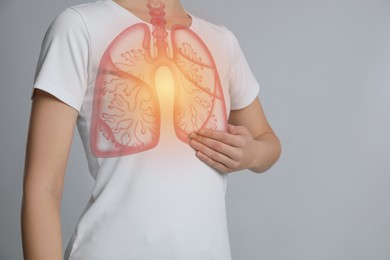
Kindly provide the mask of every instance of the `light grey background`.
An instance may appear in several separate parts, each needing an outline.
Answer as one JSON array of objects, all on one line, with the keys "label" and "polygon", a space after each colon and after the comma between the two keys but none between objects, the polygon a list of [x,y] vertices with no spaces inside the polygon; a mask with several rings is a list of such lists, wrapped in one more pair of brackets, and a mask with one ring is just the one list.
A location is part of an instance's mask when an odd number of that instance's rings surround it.
[{"label": "light grey background", "polygon": [[[246,171],[230,174],[227,195],[228,217],[233,257],[237,260],[368,260],[390,260],[390,17],[390,2],[383,0],[252,0],[187,0],[183,3],[190,12],[226,26],[236,34],[251,66],[262,87],[260,97],[269,120],[282,142],[283,152],[281,159],[269,172],[258,175]],[[73,0],[46,0],[22,1],[0,0],[0,235],[0,260],[22,259],[19,220],[25,144],[30,106],[30,90],[42,39],[47,28],[54,17],[67,6],[84,2]],[[77,133],[72,149],[66,180],[62,209],[63,239],[66,244],[91,191],[92,181],[89,176],[80,140]]]}]

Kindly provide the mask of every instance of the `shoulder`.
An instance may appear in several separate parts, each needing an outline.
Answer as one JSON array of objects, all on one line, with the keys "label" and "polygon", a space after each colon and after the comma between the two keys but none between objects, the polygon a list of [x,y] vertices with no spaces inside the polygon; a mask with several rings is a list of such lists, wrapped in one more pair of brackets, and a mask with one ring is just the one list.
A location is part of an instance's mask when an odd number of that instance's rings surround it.
[{"label": "shoulder", "polygon": [[81,17],[85,18],[92,17],[97,17],[102,18],[102,15],[107,14],[107,10],[111,9],[113,6],[111,1],[107,1],[97,0],[98,1],[81,4],[75,5],[68,7],[68,9],[70,9],[78,13]]},{"label": "shoulder", "polygon": [[105,1],[101,1],[97,0],[99,1],[70,6],[66,8],[59,13],[57,15],[53,20],[50,27],[54,27],[59,30],[70,29],[74,29],[81,28],[86,26],[86,20],[91,16],[98,16],[102,14],[106,10],[107,6]]},{"label": "shoulder", "polygon": [[199,29],[201,30],[205,30],[218,35],[219,36],[231,37],[234,35],[233,32],[223,25],[214,23],[205,19],[201,18],[191,14],[191,15],[195,20]]},{"label": "shoulder", "polygon": [[191,15],[194,19],[196,25],[194,26],[197,34],[203,39],[208,39],[215,44],[226,51],[226,47],[232,52],[236,47],[234,46],[238,44],[236,37],[232,31],[228,28],[223,25],[214,23],[202,18]]},{"label": "shoulder", "polygon": [[58,39],[65,40],[69,42],[77,42],[82,41],[89,42],[89,30],[87,24],[88,16],[96,9],[98,1],[94,3],[90,3],[78,5],[70,6],[64,9],[57,14],[52,21],[47,30],[44,38],[45,42],[50,42],[53,40]]},{"label": "shoulder", "polygon": [[48,38],[58,36],[64,36],[73,34],[79,32],[85,31],[85,25],[84,20],[80,14],[74,8],[68,7],[62,11],[58,14],[56,16],[51,23],[44,38]]},{"label": "shoulder", "polygon": [[58,14],[56,16],[53,20],[50,26],[51,27],[55,27],[59,29],[66,27],[72,27],[77,24],[82,22],[82,18],[80,14],[77,11],[70,7],[68,7],[62,11]]}]

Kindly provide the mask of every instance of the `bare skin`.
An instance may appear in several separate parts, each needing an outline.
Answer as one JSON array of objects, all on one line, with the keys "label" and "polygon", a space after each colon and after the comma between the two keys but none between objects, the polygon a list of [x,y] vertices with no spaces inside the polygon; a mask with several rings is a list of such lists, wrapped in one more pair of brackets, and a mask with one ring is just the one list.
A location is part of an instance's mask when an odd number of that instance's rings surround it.
[{"label": "bare skin", "polygon": [[[62,244],[60,218],[60,208],[67,163],[78,113],[75,109],[67,105],[44,91],[36,90],[32,105],[26,152],[21,220],[22,232],[23,251],[25,260],[62,260]],[[257,98],[251,105],[239,110],[231,111],[229,119],[230,125],[227,132],[205,130],[190,134],[190,146],[196,150],[196,155],[199,159],[218,170],[225,173],[232,172],[243,169],[249,169],[255,172],[263,172],[272,166],[279,158],[281,147],[278,139],[269,125],[265,117],[259,100]],[[185,11],[178,0],[164,0],[168,30],[174,24],[191,25],[191,19]],[[148,9],[145,4],[145,0],[114,0],[119,4],[133,13],[144,21],[149,21]]]},{"label": "bare skin", "polygon": [[62,250],[60,216],[60,205],[67,162],[78,112],[47,93],[39,90],[35,90],[35,96],[32,103],[32,107],[26,152],[25,172],[24,181],[21,219],[22,223],[22,237],[24,256],[24,260],[47,259],[62,259]]},{"label": "bare skin", "polygon": [[[184,25],[185,27],[189,27],[192,21],[192,19],[187,13],[181,4],[179,0],[151,0],[151,4],[157,4],[162,2],[166,5],[164,9],[165,15],[164,17],[167,23],[166,25],[166,29],[170,29],[173,25],[178,24]],[[128,10],[142,20],[146,22],[150,21],[149,9],[147,7],[145,0],[141,1],[117,0],[112,0],[121,6]]]},{"label": "bare skin", "polygon": [[249,106],[239,110],[232,110],[229,117],[229,123],[227,132],[204,129],[189,134],[190,142],[190,146],[196,150],[196,156],[201,160],[210,166],[224,173],[228,173],[238,171],[244,169],[248,169],[257,173],[261,173],[269,169],[280,157],[281,147],[279,140],[266,119],[260,102],[257,97]]}]

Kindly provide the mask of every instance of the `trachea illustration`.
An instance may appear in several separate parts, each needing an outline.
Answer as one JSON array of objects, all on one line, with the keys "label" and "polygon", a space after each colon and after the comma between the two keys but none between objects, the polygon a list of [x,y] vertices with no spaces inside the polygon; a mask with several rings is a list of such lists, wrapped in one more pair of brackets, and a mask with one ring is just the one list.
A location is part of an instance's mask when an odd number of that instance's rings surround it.
[{"label": "trachea illustration", "polygon": [[[174,88],[173,107],[173,127],[176,137],[183,142],[188,142],[187,136],[190,132],[205,128],[225,130],[227,123],[227,115],[223,92],[215,62],[208,48],[198,35],[189,28],[177,25],[172,27],[169,34],[167,30],[163,3],[149,0],[147,4],[149,9],[153,28],[151,33],[148,25],[144,23],[137,23],[127,28],[116,37],[108,47],[101,59],[97,75],[93,99],[93,107],[91,123],[91,151],[97,157],[116,157],[138,153],[154,148],[159,143],[161,122],[161,111],[159,98],[156,89],[156,74],[160,67],[167,67],[172,75]],[[169,49],[169,38],[172,43]]]}]

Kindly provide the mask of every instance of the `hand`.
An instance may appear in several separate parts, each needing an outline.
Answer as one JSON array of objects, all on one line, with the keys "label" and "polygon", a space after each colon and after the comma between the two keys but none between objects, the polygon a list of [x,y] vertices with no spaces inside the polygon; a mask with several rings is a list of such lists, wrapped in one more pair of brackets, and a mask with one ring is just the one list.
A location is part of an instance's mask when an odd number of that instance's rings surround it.
[{"label": "hand", "polygon": [[201,129],[196,132],[189,133],[189,144],[196,152],[196,156],[202,161],[221,172],[228,173],[253,167],[256,159],[259,155],[259,142],[254,138],[246,127],[242,126],[229,125],[228,126],[227,132],[208,129]]}]

